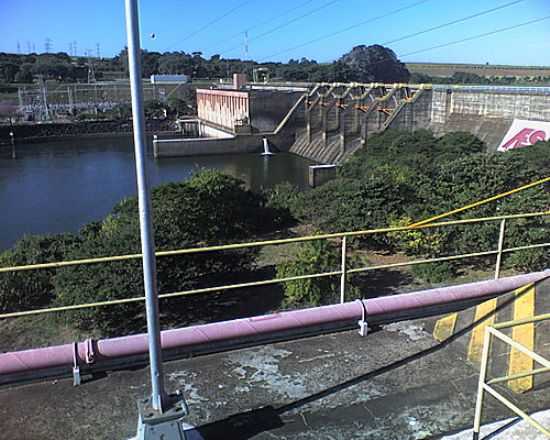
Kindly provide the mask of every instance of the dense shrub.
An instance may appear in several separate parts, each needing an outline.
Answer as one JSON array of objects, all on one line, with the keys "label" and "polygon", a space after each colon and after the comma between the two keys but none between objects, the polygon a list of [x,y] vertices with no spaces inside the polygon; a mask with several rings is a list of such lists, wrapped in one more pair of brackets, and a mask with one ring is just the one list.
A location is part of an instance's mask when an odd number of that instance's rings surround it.
[{"label": "dense shrub", "polygon": [[[0,312],[10,312],[36,308],[47,305],[54,297],[54,289],[52,283],[52,277],[55,271],[50,268],[30,271],[7,272],[0,274]],[[0,267],[16,266],[36,264],[63,260],[68,250],[77,244],[78,240],[74,235],[68,234],[40,236],[27,236],[17,242],[13,248],[0,254]]]},{"label": "dense shrub", "polygon": [[[203,171],[186,182],[163,185],[151,191],[156,245],[158,250],[174,249],[238,241],[278,227],[275,209],[265,207],[263,197],[243,189],[242,181],[211,171]],[[143,296],[141,261],[136,260],[103,264],[71,267],[59,271],[54,281],[58,304],[65,305]],[[242,271],[250,269],[254,262],[254,252],[249,250],[238,250],[229,252],[214,252],[158,258],[158,283],[160,292],[177,291],[225,282],[229,276],[235,277]],[[75,258],[133,253],[140,253],[138,206],[136,198],[130,198],[119,203],[108,217],[101,222],[89,225],[81,231],[82,245],[71,250],[66,257]],[[79,327],[84,329],[99,328],[104,334],[143,327],[143,306],[140,302],[79,311],[69,315],[69,319]],[[172,301],[169,312],[177,308],[177,302]]]},{"label": "dense shrub", "polygon": [[[544,171],[530,167],[524,156],[497,153],[492,155],[474,154],[455,160],[446,162],[432,172],[432,176],[419,185],[419,195],[431,210],[424,214],[429,215],[450,210],[501,192],[507,191],[539,178]],[[470,253],[474,249],[478,251],[493,250],[497,245],[499,230],[498,221],[466,226],[442,228],[437,231],[443,236],[442,252],[447,254],[456,253]],[[530,191],[516,194],[469,211],[461,217],[481,217],[544,210],[550,203],[550,195],[539,188]],[[517,246],[543,238],[548,232],[544,218],[509,221],[506,237],[508,246]],[[482,264],[494,260],[493,256],[479,260]],[[528,148],[523,152],[528,155]]]},{"label": "dense shrub", "polygon": [[425,282],[432,284],[437,284],[445,282],[453,278],[456,274],[456,268],[454,264],[447,262],[435,263],[421,264],[412,266],[412,271],[415,276]]},{"label": "dense shrub", "polygon": [[[381,167],[379,172],[359,179],[341,177],[331,181],[319,187],[288,198],[287,206],[291,211],[294,217],[303,222],[309,223],[324,232],[339,232],[349,230],[369,229],[386,226],[388,218],[392,215],[400,216],[405,215],[414,216],[417,209],[415,202],[417,198],[415,188],[389,167]],[[370,244],[373,248],[386,248],[391,246],[391,242],[386,235],[378,234],[363,237],[360,241]],[[280,197],[279,204],[284,204],[284,197]]]},{"label": "dense shrub", "polygon": [[277,221],[282,225],[288,226],[294,223],[300,215],[302,211],[302,207],[300,191],[297,187],[288,182],[284,182],[273,187],[265,191],[266,205],[273,210],[277,217]]},{"label": "dense shrub", "polygon": [[[277,265],[277,277],[281,278],[315,274],[340,270],[341,256],[334,244],[324,240],[301,243],[299,250],[294,258]],[[284,287],[285,294],[283,303],[285,307],[307,306],[315,306],[334,303],[340,298],[340,276],[328,276],[317,278],[311,278],[285,282]],[[357,296],[357,290],[348,279],[346,287],[346,298],[352,298]],[[352,268],[357,263],[355,258],[348,258],[347,265]]]},{"label": "dense shrub", "polygon": [[[311,191],[290,197],[286,205],[299,220],[312,224],[324,232],[367,229],[388,226],[400,226],[463,206],[470,203],[517,187],[547,175],[550,169],[550,142],[505,153],[483,153],[485,145],[472,134],[458,132],[435,138],[431,132],[422,130],[413,133],[392,130],[370,137],[367,147],[355,153],[340,169],[338,178]],[[399,250],[415,256],[428,257],[493,250],[498,246],[499,222],[472,225],[425,229],[367,236],[362,242],[372,249]],[[452,218],[481,217],[544,210],[550,206],[550,185],[545,191],[538,187],[468,211]],[[548,233],[548,218],[534,218],[507,222],[506,247],[514,247],[547,241]],[[548,266],[548,252],[542,249],[506,254],[505,262],[520,270],[537,270]],[[494,264],[494,255],[474,261],[482,268]],[[285,198],[280,196],[280,205],[285,207]],[[437,269],[418,269],[432,272]]]}]

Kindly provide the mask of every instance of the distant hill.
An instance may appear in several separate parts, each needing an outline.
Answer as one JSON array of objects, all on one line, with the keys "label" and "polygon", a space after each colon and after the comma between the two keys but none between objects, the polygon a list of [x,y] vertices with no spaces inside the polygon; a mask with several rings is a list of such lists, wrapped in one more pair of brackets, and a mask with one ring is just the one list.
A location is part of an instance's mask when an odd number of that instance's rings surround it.
[{"label": "distant hill", "polygon": [[432,77],[452,77],[455,73],[460,72],[474,74],[483,77],[509,77],[522,78],[545,77],[550,77],[550,66],[524,66],[502,65],[480,64],[466,64],[456,63],[452,64],[438,63],[419,62],[417,63],[406,63],[407,69],[412,73],[428,75]]}]

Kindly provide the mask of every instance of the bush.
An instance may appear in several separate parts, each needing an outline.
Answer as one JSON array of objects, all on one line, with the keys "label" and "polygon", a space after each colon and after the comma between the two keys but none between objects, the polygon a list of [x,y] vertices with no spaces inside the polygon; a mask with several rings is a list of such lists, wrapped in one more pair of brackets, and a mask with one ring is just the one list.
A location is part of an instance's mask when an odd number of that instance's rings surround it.
[{"label": "bush", "polygon": [[273,210],[278,222],[281,226],[289,226],[296,222],[302,207],[300,193],[299,189],[288,182],[279,184],[265,192],[266,206]]},{"label": "bush", "polygon": [[[504,246],[509,248],[548,242],[550,234],[550,220],[547,216],[512,220],[507,220],[505,228],[505,239]],[[550,206],[550,193],[539,187],[530,189],[501,201],[498,206],[498,212],[507,214],[543,211],[548,210]],[[503,260],[505,266],[516,268],[523,271],[536,271],[550,268],[550,253],[547,248],[534,248],[505,254]]]},{"label": "bush", "polygon": [[[426,212],[426,216],[440,212],[444,212],[513,188],[540,178],[542,172],[529,165],[529,149],[525,148],[523,156],[498,153],[492,155],[474,154],[444,163],[433,172],[432,178],[420,183],[419,193],[429,207],[437,207],[437,211]],[[438,231],[442,237],[441,252],[447,255],[469,253],[475,251],[496,250],[499,234],[498,221],[479,224],[442,228]],[[468,211],[465,217],[483,217],[534,211],[547,209],[550,203],[550,195],[539,188],[535,188]],[[525,245],[526,243],[541,242],[547,237],[548,225],[543,217],[530,219],[508,221],[505,246],[512,247]],[[524,270],[537,270],[543,263],[541,257],[524,259],[532,264],[520,264],[516,257],[507,257],[507,261]],[[494,264],[494,256],[477,259],[479,266],[484,267]]]},{"label": "bush", "polygon": [[452,263],[444,262],[434,263],[421,264],[412,266],[412,273],[418,278],[430,284],[437,284],[447,282],[456,275],[456,268]]},{"label": "bush", "polygon": [[[344,178],[338,178],[310,191],[301,194],[301,210],[296,213],[300,219],[311,223],[323,232],[338,232],[352,230],[361,230],[387,226],[388,219],[392,216],[408,216],[415,217],[418,210],[416,190],[410,183],[404,181],[399,174],[387,167],[382,167],[376,173],[360,179]],[[392,241],[384,234],[375,234],[361,237],[358,241],[378,249],[391,247]]]},{"label": "bush", "polygon": [[[240,180],[212,171],[202,171],[183,183],[173,183],[160,186],[152,191],[152,203],[156,246],[158,250],[177,249],[247,240],[259,233],[266,232],[278,226],[273,209],[266,208],[262,197],[244,189]],[[136,260],[97,265],[77,266],[60,270],[54,279],[58,304],[65,305],[143,296],[143,286],[141,262]],[[250,250],[237,250],[164,257],[158,259],[158,283],[160,292],[177,291],[225,283],[229,277],[238,277],[240,273],[251,268],[254,263],[255,252]],[[90,224],[81,231],[82,245],[73,249],[68,258],[76,258],[134,253],[141,252],[137,198],[129,198],[119,203],[108,217],[99,223]],[[78,311],[68,315],[73,324],[82,329],[98,329],[107,334],[143,328],[143,303],[126,304]],[[171,301],[168,313],[176,313],[178,301]]]},{"label": "bush", "polygon": [[[325,240],[319,240],[301,244],[295,259],[283,262],[277,266],[277,277],[281,278],[298,276],[339,270],[339,257],[333,246]],[[285,294],[283,305],[288,307],[305,306],[317,306],[323,304],[333,303],[338,297],[339,293],[340,277],[330,277],[314,278],[285,282],[284,287]]]},{"label": "bush", "polygon": [[[393,247],[402,251],[409,255],[418,255],[434,257],[440,255],[443,245],[443,235],[436,230],[428,229],[410,229],[406,230],[393,232],[388,233],[388,239],[391,240]],[[390,220],[389,227],[400,227],[409,225],[415,222],[411,217],[405,216],[400,218]]]},{"label": "bush", "polygon": [[[340,270],[341,264],[341,254],[334,244],[324,240],[301,243],[295,258],[284,262],[277,265],[277,277],[281,278],[329,272]],[[312,278],[286,282],[284,286],[285,295],[283,305],[287,307],[308,306],[316,306],[336,303],[340,297],[340,276],[326,276],[328,277]],[[358,290],[348,277],[346,288],[346,298],[353,298],[358,296]],[[347,267],[354,267],[358,264],[358,259],[348,255],[347,262]]]},{"label": "bush", "polygon": [[[9,272],[0,274],[0,312],[13,312],[46,306],[54,299],[54,291],[52,280],[55,270],[49,269],[38,269],[40,270]],[[68,234],[61,235],[41,236],[27,236],[17,242],[13,248],[0,255],[0,266],[4,267],[36,264],[63,260],[68,251],[79,241],[74,235]]]}]

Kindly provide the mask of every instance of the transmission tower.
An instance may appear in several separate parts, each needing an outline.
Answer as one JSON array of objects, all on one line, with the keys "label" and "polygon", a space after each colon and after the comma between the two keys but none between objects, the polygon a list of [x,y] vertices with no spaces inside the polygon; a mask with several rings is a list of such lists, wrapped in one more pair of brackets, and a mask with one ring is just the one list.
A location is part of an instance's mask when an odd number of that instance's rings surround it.
[{"label": "transmission tower", "polygon": [[35,43],[32,43],[32,52],[35,53],[36,53],[36,50]]},{"label": "transmission tower", "polygon": [[98,60],[101,58],[100,49],[100,44],[98,43],[96,43],[96,56]]},{"label": "transmission tower", "polygon": [[71,42],[69,42],[68,47],[69,47],[68,54],[69,56],[73,56],[73,43]]},{"label": "transmission tower", "polygon": [[52,48],[52,41],[48,36],[45,40],[45,45],[44,45],[46,54],[47,53],[51,53],[50,52]]},{"label": "transmission tower", "polygon": [[72,42],[73,46],[73,56],[77,57],[78,56],[77,47],[77,42],[76,40]]},{"label": "transmission tower", "polygon": [[248,59],[249,50],[249,46],[248,31],[245,31],[244,34],[244,50],[245,60]]},{"label": "transmission tower", "polygon": [[31,45],[30,41],[28,41],[26,42],[27,48],[27,53],[31,53]]},{"label": "transmission tower", "polygon": [[19,41],[17,41],[17,53],[20,54],[21,54],[21,46]]}]

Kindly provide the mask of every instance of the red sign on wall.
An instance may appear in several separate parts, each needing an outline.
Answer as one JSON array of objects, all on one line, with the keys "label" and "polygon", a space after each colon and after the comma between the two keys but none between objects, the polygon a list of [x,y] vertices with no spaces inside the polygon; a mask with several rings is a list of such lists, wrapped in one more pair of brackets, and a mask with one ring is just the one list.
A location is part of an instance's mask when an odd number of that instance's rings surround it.
[{"label": "red sign on wall", "polygon": [[534,121],[523,120],[515,119],[503,140],[499,146],[497,151],[507,151],[513,149],[520,148],[533,145],[540,141],[545,141],[550,139],[550,122]]}]

